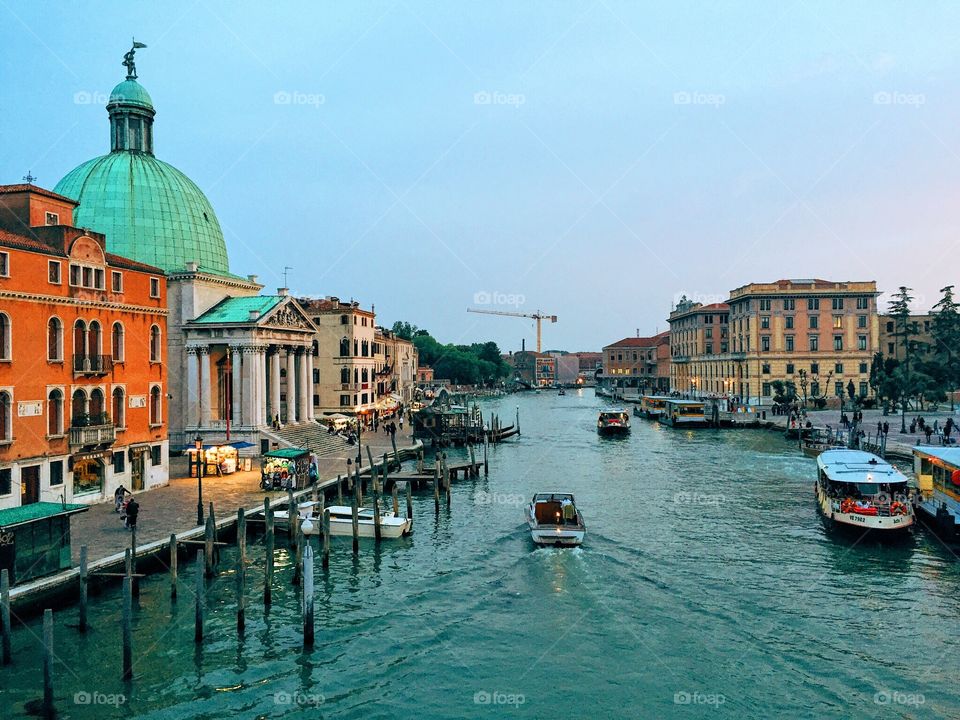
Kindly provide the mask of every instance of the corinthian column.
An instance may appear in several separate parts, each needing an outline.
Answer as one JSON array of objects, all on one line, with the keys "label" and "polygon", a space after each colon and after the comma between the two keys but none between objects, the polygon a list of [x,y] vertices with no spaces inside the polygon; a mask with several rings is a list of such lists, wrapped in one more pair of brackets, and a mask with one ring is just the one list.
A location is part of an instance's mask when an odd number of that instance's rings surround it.
[{"label": "corinthian column", "polygon": [[297,423],[296,367],[296,355],[293,347],[287,347],[286,397],[287,419],[287,424],[293,424]]},{"label": "corinthian column", "polygon": [[185,425],[200,425],[199,400],[199,374],[198,353],[196,347],[187,347],[187,415]]},{"label": "corinthian column", "polygon": [[200,425],[203,427],[209,427],[211,418],[211,379],[209,349],[208,347],[199,347],[200,381],[199,395],[200,401]]},{"label": "corinthian column", "polygon": [[308,400],[309,392],[309,384],[307,374],[307,357],[308,353],[302,348],[298,348],[297,354],[300,360],[298,369],[299,373],[298,416],[302,422],[308,421],[309,417],[309,404]]}]

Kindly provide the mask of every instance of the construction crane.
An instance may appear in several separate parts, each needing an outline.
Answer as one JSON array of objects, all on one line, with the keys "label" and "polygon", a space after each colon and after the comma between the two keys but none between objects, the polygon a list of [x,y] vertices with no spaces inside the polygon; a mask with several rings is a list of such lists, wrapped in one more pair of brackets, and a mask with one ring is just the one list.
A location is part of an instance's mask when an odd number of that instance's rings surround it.
[{"label": "construction crane", "polygon": [[557,323],[557,316],[544,314],[539,311],[531,314],[515,312],[467,308],[467,312],[514,317],[531,318],[536,320],[536,349],[539,354],[541,351],[541,324],[543,320],[548,320],[552,323]]}]

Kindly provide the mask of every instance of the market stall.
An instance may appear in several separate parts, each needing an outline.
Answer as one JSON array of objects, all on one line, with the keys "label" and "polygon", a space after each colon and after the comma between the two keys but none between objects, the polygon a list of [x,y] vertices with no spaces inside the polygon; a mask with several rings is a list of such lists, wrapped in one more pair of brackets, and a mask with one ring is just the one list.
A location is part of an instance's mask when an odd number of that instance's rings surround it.
[{"label": "market stall", "polygon": [[310,481],[310,465],[311,459],[309,450],[298,448],[280,448],[268,452],[263,455],[261,461],[262,482],[274,487],[285,487],[289,485],[296,489],[306,488]]},{"label": "market stall", "polygon": [[[205,445],[200,452],[202,453],[202,462],[204,470],[204,476],[216,476],[234,473],[238,470],[239,461],[237,448],[231,444]],[[190,477],[197,477],[197,449],[191,446],[186,449],[190,462]]]}]

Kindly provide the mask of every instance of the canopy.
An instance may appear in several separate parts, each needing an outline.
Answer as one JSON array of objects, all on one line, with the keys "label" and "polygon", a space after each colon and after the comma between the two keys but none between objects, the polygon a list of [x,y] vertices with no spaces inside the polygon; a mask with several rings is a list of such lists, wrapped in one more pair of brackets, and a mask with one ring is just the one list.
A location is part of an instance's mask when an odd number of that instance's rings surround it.
[{"label": "canopy", "polygon": [[68,515],[90,510],[87,505],[44,502],[37,502],[29,504],[6,509],[0,510],[0,527],[7,529],[20,525],[61,515]]},{"label": "canopy", "polygon": [[[238,449],[253,447],[256,446],[252,443],[244,441],[239,441],[237,442],[230,442],[218,443],[204,444],[203,449],[207,450],[218,447],[232,447]],[[183,451],[195,451],[196,447],[194,443],[183,447]]]},{"label": "canopy", "polygon": [[301,448],[280,448],[264,453],[263,457],[275,458],[294,459],[310,454],[309,450]]}]

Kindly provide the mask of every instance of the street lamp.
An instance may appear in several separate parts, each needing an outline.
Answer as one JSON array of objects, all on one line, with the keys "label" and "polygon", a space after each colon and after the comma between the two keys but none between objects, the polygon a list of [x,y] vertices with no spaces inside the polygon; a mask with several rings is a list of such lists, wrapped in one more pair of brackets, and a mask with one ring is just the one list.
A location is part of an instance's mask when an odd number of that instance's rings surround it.
[{"label": "street lamp", "polygon": [[202,436],[198,434],[195,439],[195,445],[197,457],[198,500],[197,507],[197,525],[204,525],[204,517],[202,491],[202,479],[204,467],[203,456],[203,440]]}]

